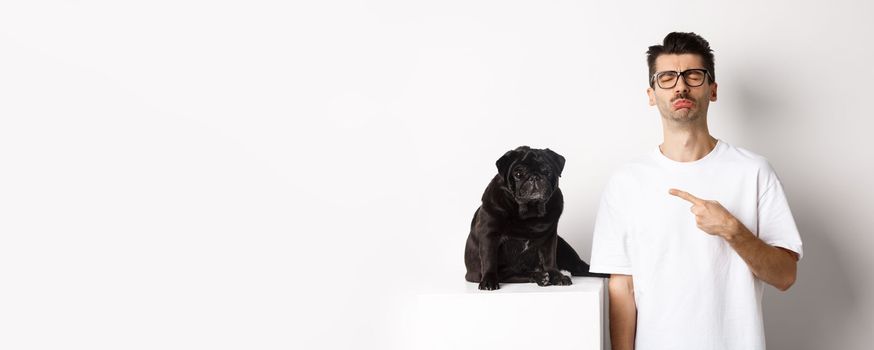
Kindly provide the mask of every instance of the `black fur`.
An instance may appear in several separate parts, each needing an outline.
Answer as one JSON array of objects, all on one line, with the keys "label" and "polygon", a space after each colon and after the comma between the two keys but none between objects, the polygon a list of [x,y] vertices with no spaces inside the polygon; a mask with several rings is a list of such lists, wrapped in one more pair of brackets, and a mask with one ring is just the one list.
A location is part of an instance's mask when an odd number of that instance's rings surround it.
[{"label": "black fur", "polygon": [[590,273],[588,264],[582,260],[569,244],[557,235],[557,224],[563,209],[563,197],[557,183],[565,164],[565,158],[549,149],[532,149],[526,146],[521,146],[504,154],[496,163],[498,174],[493,178],[483,194],[482,203],[474,215],[465,249],[466,281],[479,282],[479,289],[494,290],[499,288],[499,282],[534,282],[541,286],[552,285],[571,285],[571,279],[559,271],[566,270],[575,276],[609,277],[609,275]]}]

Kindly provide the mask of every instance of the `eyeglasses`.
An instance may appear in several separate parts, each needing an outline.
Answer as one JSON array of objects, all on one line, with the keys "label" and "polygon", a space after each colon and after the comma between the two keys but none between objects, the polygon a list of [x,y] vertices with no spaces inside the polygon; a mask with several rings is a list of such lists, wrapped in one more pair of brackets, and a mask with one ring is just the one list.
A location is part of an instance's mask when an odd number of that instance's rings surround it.
[{"label": "eyeglasses", "polygon": [[712,82],[713,78],[709,71],[705,69],[688,69],[682,72],[676,71],[667,71],[657,72],[652,76],[650,84],[652,87],[657,83],[660,88],[665,89],[670,89],[675,87],[678,82],[680,76],[682,76],[686,85],[690,87],[697,87],[703,85],[709,75]]}]

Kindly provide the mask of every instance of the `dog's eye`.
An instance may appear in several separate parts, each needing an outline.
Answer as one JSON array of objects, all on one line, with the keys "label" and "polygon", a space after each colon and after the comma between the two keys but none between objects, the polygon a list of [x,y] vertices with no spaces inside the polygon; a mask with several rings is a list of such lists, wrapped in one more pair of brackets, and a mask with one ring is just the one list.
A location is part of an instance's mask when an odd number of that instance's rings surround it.
[{"label": "dog's eye", "polygon": [[515,172],[514,176],[517,178],[521,178],[522,176],[522,172],[520,171],[516,171],[518,172]]}]

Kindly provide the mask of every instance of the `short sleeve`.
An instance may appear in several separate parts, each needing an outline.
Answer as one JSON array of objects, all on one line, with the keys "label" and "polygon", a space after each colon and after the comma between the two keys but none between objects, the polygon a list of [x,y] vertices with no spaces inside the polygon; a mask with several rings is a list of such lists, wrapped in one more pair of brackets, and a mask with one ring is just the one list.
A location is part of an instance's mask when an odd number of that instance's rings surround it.
[{"label": "short sleeve", "polygon": [[629,255],[629,240],[627,226],[618,207],[617,189],[614,177],[605,189],[601,199],[595,223],[593,238],[590,271],[599,273],[632,275],[632,270]]},{"label": "short sleeve", "polygon": [[803,255],[802,242],[781,183],[775,172],[768,166],[763,173],[763,184],[765,188],[760,196],[758,203],[758,235],[761,240],[770,245],[787,249],[797,253],[800,259]]}]

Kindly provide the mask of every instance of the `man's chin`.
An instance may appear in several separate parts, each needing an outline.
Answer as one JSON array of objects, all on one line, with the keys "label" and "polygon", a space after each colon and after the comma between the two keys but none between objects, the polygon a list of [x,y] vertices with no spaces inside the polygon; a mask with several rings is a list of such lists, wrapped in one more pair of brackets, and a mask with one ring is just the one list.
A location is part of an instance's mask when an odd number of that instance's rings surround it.
[{"label": "man's chin", "polygon": [[681,108],[670,113],[667,119],[677,122],[685,123],[694,121],[698,119],[698,113],[694,113],[690,110],[686,108]]}]

